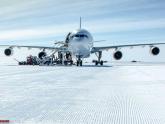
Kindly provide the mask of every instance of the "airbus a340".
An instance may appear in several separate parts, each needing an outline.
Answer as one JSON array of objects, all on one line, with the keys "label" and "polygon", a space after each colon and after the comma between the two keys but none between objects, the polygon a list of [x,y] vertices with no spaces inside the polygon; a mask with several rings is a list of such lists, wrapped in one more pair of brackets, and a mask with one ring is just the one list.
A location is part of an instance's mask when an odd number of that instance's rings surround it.
[{"label": "airbus a340", "polygon": [[94,47],[93,45],[94,41],[92,36],[90,32],[86,30],[81,28],[81,17],[80,20],[80,26],[78,30],[74,30],[73,32],[69,32],[66,38],[63,42],[56,42],[62,46],[57,47],[53,47],[35,46],[30,46],[12,45],[0,45],[1,46],[8,47],[4,50],[4,54],[7,56],[11,56],[13,54],[14,50],[14,48],[22,48],[20,47],[32,48],[41,49],[41,50],[38,54],[38,58],[40,58],[40,60],[44,59],[44,57],[48,56],[47,54],[45,50],[51,50],[53,51],[51,55],[49,55],[49,57],[55,56],[53,55],[58,52],[58,56],[56,58],[52,59],[51,63],[58,63],[67,65],[68,63],[73,64],[73,58],[77,59],[76,60],[76,65],[78,66],[82,66],[82,62],[83,58],[87,58],[91,56],[90,55],[95,53],[97,57],[97,60],[95,61],[95,65],[103,65],[104,61],[102,59],[102,52],[105,50],[113,49],[116,51],[113,53],[113,57],[117,60],[120,60],[122,57],[122,53],[120,50],[120,48],[126,47],[143,46],[149,46],[152,55],[158,55],[160,52],[160,50],[158,46],[157,45],[165,44],[165,43],[157,43],[139,44],[121,45],[112,46],[100,47]]}]

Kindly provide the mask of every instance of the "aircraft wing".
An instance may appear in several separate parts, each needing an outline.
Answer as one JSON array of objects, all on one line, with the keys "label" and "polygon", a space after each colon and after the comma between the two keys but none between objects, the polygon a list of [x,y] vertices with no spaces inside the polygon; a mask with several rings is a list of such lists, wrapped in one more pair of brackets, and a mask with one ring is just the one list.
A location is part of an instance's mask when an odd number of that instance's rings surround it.
[{"label": "aircraft wing", "polygon": [[15,45],[0,45],[0,47],[4,47],[13,48],[24,48],[33,49],[31,48],[39,49],[43,49],[46,50],[44,49],[53,50],[60,50],[62,48],[60,47],[53,47],[39,46],[29,46]]},{"label": "aircraft wing", "polygon": [[118,49],[126,47],[130,47],[143,46],[152,46],[150,47],[157,45],[165,45],[165,43],[147,43],[149,44],[145,43],[147,44],[136,44],[122,45],[109,46],[101,47],[94,47],[92,48],[91,53],[95,53],[95,52],[107,50],[112,49]]}]

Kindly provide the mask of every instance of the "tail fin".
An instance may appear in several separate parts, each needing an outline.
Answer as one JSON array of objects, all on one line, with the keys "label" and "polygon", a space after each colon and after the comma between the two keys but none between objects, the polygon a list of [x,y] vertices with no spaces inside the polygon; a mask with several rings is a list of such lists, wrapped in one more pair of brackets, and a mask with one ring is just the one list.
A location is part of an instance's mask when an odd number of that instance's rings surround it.
[{"label": "tail fin", "polygon": [[81,30],[81,16],[80,19],[80,27],[79,27]]}]

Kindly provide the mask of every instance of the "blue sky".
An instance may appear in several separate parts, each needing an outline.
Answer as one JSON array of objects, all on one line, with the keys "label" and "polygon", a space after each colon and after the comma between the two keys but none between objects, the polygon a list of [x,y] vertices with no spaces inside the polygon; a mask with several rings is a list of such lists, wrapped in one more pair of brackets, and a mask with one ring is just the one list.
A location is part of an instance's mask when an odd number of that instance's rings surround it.
[{"label": "blue sky", "polygon": [[[52,46],[56,40],[64,40],[68,32],[78,28],[79,26],[79,17],[82,16],[82,27],[88,30],[93,34],[94,40],[105,40],[107,41],[95,43],[95,46],[115,45],[120,44],[148,43],[155,42],[165,42],[165,0],[80,0],[24,0],[0,0],[0,44],[8,44],[31,45],[41,45]],[[146,60],[151,61],[155,60],[160,61],[165,61],[165,57],[163,54],[165,51],[163,46],[161,46],[161,53],[156,59],[152,57],[149,53],[149,48],[142,50],[142,48],[138,49],[135,49],[135,51],[125,50],[124,57],[126,52],[127,57],[122,60],[132,60],[135,55],[138,60]],[[106,53],[105,56],[112,55],[113,51]],[[18,52],[14,55],[17,55],[21,52]]]},{"label": "blue sky", "polygon": [[83,27],[89,30],[93,35],[95,40],[105,40],[107,41],[101,44],[118,44],[133,43],[156,42],[160,42],[165,41],[165,15],[164,17],[165,9],[165,1],[161,0],[109,0],[82,0],[84,1],[76,0],[59,0],[61,1],[53,0],[11,0],[13,1],[5,0],[1,0],[0,5],[0,43],[7,43],[34,44],[42,45],[49,45],[56,40],[63,40],[68,32],[78,28],[79,24],[79,17],[82,16],[83,23]]}]

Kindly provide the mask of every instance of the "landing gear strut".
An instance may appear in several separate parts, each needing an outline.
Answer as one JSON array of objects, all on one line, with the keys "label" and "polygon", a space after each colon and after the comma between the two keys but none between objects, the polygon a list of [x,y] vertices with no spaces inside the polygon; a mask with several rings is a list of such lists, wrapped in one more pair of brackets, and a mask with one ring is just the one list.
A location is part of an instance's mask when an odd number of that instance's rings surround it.
[{"label": "landing gear strut", "polygon": [[79,55],[76,65],[78,66],[82,66],[82,61]]},{"label": "landing gear strut", "polygon": [[95,66],[96,65],[100,64],[102,66],[104,62],[101,60],[102,55],[102,51],[98,51],[98,55],[96,52],[96,56],[98,57],[98,60],[94,61],[95,62]]}]

